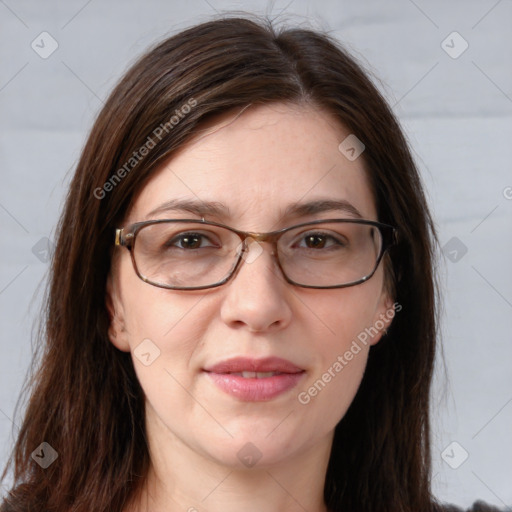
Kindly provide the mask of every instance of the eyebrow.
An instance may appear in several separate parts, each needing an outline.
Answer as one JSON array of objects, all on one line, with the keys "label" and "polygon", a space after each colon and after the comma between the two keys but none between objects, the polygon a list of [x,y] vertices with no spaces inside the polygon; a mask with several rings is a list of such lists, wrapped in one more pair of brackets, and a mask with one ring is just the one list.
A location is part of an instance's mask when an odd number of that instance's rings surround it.
[{"label": "eyebrow", "polygon": [[[164,203],[148,213],[147,218],[151,217],[158,214],[174,211],[188,212],[202,217],[207,215],[219,218],[226,218],[231,216],[230,211],[228,206],[219,202],[210,202],[187,199],[174,199]],[[284,212],[283,217],[300,217],[333,211],[340,211],[348,214],[356,218],[362,219],[363,217],[359,210],[348,201],[343,199],[319,199],[307,202],[298,202],[290,204]]]},{"label": "eyebrow", "polygon": [[149,218],[155,215],[166,212],[177,211],[189,212],[196,215],[203,216],[207,215],[217,217],[230,217],[230,212],[228,207],[222,203],[218,202],[210,202],[187,199],[174,199],[164,203],[148,213],[147,218]]},{"label": "eyebrow", "polygon": [[299,202],[294,203],[288,206],[284,213],[284,217],[299,217],[321,213],[332,211],[341,211],[357,218],[362,219],[363,217],[359,210],[348,201],[343,199],[319,199],[312,201],[303,203]]}]

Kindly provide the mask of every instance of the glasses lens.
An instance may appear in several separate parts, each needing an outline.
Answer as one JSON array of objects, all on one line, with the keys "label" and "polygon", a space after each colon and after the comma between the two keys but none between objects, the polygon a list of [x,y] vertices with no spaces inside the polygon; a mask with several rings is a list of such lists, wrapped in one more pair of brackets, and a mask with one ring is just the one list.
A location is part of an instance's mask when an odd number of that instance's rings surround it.
[{"label": "glasses lens", "polygon": [[288,231],[281,237],[278,247],[281,265],[288,278],[298,284],[321,287],[340,286],[359,281],[369,276],[373,273],[382,250],[383,242],[382,235],[379,229],[373,225],[347,222],[327,222],[325,223],[299,227]]},{"label": "glasses lens", "polygon": [[221,227],[206,225],[199,223],[167,222],[147,225],[138,232],[134,246],[134,257],[138,272],[147,281],[153,284],[166,287],[184,288],[208,286],[219,283],[229,275],[238,258],[240,239],[235,233]]}]

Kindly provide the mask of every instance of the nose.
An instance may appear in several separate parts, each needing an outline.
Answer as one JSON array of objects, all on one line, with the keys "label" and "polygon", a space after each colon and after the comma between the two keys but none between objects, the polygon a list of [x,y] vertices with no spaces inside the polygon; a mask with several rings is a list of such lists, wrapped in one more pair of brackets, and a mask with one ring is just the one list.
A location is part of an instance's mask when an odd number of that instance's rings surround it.
[{"label": "nose", "polygon": [[221,318],[229,326],[235,328],[245,328],[252,332],[267,332],[282,329],[290,323],[292,312],[289,301],[291,285],[286,282],[271,253],[271,244],[252,242],[247,243],[247,249],[236,273],[225,286],[226,294],[221,307]]}]

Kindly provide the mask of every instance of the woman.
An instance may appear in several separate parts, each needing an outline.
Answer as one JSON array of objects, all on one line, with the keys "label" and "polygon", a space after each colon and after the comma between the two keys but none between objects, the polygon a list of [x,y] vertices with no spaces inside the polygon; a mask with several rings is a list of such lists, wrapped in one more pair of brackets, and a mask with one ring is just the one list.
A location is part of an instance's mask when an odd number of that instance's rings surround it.
[{"label": "woman", "polygon": [[[436,344],[436,289],[433,260],[435,233],[418,173],[397,122],[385,102],[355,61],[326,36],[309,30],[276,31],[267,23],[237,18],[206,22],[168,39],[141,58],[122,79],[99,114],[77,167],[60,225],[47,306],[46,343],[12,459],[15,485],[1,510],[158,512],[165,510],[211,511],[424,511],[455,510],[438,505],[430,492],[429,394]],[[471,510],[494,510],[478,502]]]}]

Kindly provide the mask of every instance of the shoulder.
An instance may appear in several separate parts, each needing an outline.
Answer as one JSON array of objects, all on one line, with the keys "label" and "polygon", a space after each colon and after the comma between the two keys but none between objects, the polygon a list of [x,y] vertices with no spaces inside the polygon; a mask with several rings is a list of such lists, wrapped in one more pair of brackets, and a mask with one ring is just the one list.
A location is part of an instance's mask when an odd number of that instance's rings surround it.
[{"label": "shoulder", "polygon": [[489,505],[484,502],[479,500],[474,503],[471,509],[468,510],[468,512],[503,512],[498,508],[492,505]]},{"label": "shoulder", "polygon": [[444,505],[435,505],[431,512],[505,512],[492,505],[487,504],[484,502],[479,500],[474,502],[472,506],[468,509],[463,509],[459,507],[452,505],[442,504]]}]

